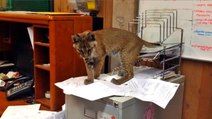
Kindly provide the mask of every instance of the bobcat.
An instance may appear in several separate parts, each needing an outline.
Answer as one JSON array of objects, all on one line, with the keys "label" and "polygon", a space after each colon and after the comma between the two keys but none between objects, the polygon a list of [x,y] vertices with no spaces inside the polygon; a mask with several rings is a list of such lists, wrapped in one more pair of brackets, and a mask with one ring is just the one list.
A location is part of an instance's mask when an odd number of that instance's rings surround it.
[{"label": "bobcat", "polygon": [[89,78],[85,79],[84,84],[86,84],[93,83],[94,79],[98,78],[102,70],[102,69],[106,55],[108,55],[112,53],[119,53],[122,67],[122,70],[119,71],[125,74],[121,76],[123,77],[119,79],[112,78],[111,82],[117,85],[123,84],[124,83],[128,81],[134,77],[133,71],[133,67],[136,61],[142,47],[144,45],[148,47],[153,47],[159,45],[155,43],[150,43],[141,39],[137,35],[133,33],[128,31],[115,28],[109,28],[107,29],[100,30],[94,31],[86,31],[72,36],[73,46],[80,55],[84,60],[88,77]]}]

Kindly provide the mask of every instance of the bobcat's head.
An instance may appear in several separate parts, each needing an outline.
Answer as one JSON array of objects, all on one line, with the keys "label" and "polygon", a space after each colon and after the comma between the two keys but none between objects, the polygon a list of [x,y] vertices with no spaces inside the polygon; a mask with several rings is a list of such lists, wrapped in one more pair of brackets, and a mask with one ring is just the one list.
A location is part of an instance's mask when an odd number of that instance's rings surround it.
[{"label": "bobcat's head", "polygon": [[92,54],[93,51],[95,46],[96,46],[96,44],[95,37],[93,33],[88,31],[85,31],[85,32],[77,34],[72,36],[73,46],[79,54],[80,56],[86,60],[87,59],[89,59],[93,57]]}]

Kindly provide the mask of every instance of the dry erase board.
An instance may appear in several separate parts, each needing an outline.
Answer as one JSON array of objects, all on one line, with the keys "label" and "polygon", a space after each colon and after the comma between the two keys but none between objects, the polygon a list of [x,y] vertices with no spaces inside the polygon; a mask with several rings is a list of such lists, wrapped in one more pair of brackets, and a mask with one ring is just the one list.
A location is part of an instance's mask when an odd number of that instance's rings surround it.
[{"label": "dry erase board", "polygon": [[206,61],[212,61],[212,1],[210,0],[140,0],[139,3],[139,14],[141,15],[145,10],[158,9],[176,9],[178,13],[177,22],[178,27],[184,29],[184,34],[183,38],[184,42],[184,47],[182,57],[186,58],[199,60]]}]

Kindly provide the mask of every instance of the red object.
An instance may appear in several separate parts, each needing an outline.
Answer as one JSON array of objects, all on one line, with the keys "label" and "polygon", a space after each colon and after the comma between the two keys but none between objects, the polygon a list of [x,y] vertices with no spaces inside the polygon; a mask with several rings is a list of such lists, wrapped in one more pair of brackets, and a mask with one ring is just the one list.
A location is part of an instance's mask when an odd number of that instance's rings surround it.
[{"label": "red object", "polygon": [[150,102],[144,114],[144,119],[154,119],[154,110],[155,112],[154,105],[151,103]]}]

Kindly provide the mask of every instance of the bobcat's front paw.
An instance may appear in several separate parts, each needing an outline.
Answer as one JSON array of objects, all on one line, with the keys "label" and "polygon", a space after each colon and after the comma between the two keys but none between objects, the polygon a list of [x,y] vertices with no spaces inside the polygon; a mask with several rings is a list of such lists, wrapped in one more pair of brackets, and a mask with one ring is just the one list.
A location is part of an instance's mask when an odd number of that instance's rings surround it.
[{"label": "bobcat's front paw", "polygon": [[94,81],[89,79],[85,79],[84,82],[85,86],[86,85],[93,83]]}]

